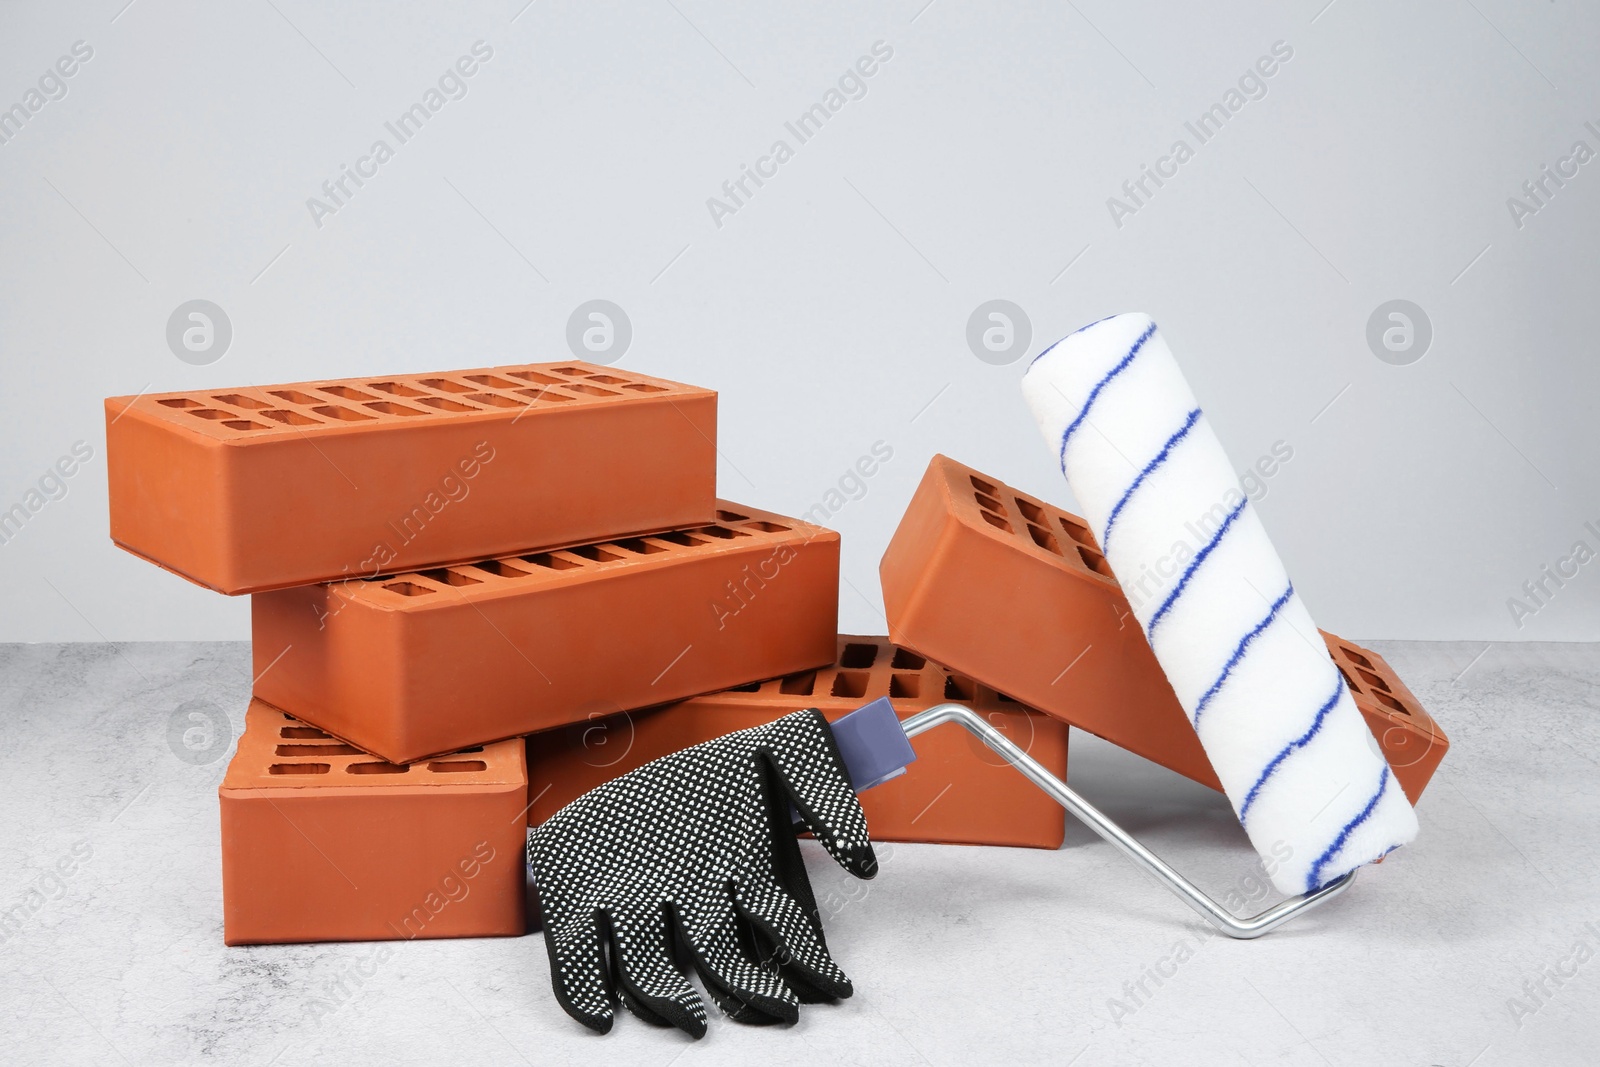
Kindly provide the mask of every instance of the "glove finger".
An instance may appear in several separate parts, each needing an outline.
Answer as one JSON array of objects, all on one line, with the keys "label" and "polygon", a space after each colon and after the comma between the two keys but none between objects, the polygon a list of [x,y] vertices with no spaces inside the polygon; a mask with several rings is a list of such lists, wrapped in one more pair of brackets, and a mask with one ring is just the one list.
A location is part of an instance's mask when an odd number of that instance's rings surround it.
[{"label": "glove finger", "polygon": [[777,883],[737,887],[734,900],[741,914],[772,947],[772,952],[785,980],[800,995],[802,986],[824,998],[842,999],[853,995],[853,985],[831,956],[820,934],[820,921],[813,911],[810,915]]},{"label": "glove finger", "polygon": [[799,999],[782,979],[776,968],[762,968],[752,961],[752,954],[745,946],[749,941],[749,933],[741,930],[741,919],[729,900],[675,912],[675,922],[695,968],[708,991],[721,1009],[736,1021],[761,1023],[768,1022],[792,1023],[798,1020]]},{"label": "glove finger", "polygon": [[776,777],[813,834],[839,865],[858,878],[872,878],[877,872],[877,862],[871,846],[866,819],[830,729],[819,711],[809,709],[792,713],[769,725],[773,735],[762,751]]},{"label": "glove finger", "polygon": [[665,915],[659,912],[653,916],[617,915],[611,925],[612,956],[615,963],[617,987],[624,1005],[637,1016],[655,1025],[672,1025],[698,1039],[705,1035],[707,1016],[704,1004],[669,956],[669,933]]},{"label": "glove finger", "polygon": [[553,990],[559,1004],[572,1018],[600,1033],[609,1033],[614,1017],[610,979],[606,962],[600,916],[595,912],[581,922],[555,927],[546,915],[545,938],[550,961]]}]

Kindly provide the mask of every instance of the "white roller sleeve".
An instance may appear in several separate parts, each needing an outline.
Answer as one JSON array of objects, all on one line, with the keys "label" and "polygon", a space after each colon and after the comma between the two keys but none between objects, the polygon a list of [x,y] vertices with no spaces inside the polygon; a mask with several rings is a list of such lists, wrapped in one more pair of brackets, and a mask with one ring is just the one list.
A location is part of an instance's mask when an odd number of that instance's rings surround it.
[{"label": "white roller sleeve", "polygon": [[1313,890],[1413,839],[1417,818],[1382,755],[1165,341],[1147,314],[1123,314],[1085,326],[1039,355],[1023,377],[1023,393],[1092,527],[1237,814],[1278,888],[1289,894]]}]

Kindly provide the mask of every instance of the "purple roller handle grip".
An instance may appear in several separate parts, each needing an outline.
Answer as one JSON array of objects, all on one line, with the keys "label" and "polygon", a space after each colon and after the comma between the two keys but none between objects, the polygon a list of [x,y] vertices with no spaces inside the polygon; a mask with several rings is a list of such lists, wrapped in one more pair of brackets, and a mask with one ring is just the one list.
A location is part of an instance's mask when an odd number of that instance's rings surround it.
[{"label": "purple roller handle grip", "polygon": [[831,723],[831,730],[854,788],[859,793],[905,773],[906,766],[917,758],[887,697],[881,697]]}]

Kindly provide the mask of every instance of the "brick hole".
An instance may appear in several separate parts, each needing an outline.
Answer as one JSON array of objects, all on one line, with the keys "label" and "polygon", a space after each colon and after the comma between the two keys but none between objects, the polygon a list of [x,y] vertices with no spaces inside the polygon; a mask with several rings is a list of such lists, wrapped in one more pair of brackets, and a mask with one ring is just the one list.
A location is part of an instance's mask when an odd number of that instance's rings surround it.
[{"label": "brick hole", "polygon": [[984,510],[981,514],[983,519],[995,527],[1002,530],[1007,533],[1012,533],[1013,529],[1009,523],[1003,518]]},{"label": "brick hole", "polygon": [[629,538],[615,541],[610,543],[626,551],[643,555],[661,553],[668,550],[663,547],[641,538]]},{"label": "brick hole", "polygon": [[616,377],[612,375],[600,374],[589,374],[587,380],[607,385],[618,385],[629,384],[630,380]]},{"label": "brick hole", "polygon": [[265,424],[259,423],[246,419],[231,419],[221,423],[231,429],[243,431],[264,429],[268,428]]},{"label": "brick hole", "polygon": [[975,498],[982,509],[1000,514],[1004,514],[1004,507],[999,500],[981,493],[976,493]]},{"label": "brick hole", "polygon": [[272,389],[272,395],[291,404],[303,404],[309,406],[322,403],[321,399],[301,392],[297,389]]},{"label": "brick hole", "polygon": [[457,760],[453,761],[432,761],[427,764],[427,771],[438,773],[462,773],[482,771],[487,769],[487,762],[480,760]]},{"label": "brick hole", "polygon": [[240,394],[216,394],[212,399],[220,403],[247,410],[260,410],[273,406],[268,403]]},{"label": "brick hole", "polygon": [[670,531],[665,533],[654,535],[654,539],[685,547],[691,547],[706,544],[710,542],[681,531]]},{"label": "brick hole", "polygon": [[1412,713],[1403,704],[1387,692],[1379,691],[1373,691],[1369,695],[1386,707],[1398,713],[1409,717]]},{"label": "brick hole", "polygon": [[969,477],[972,486],[980,492],[994,496],[998,494],[998,488],[997,486],[974,475]]},{"label": "brick hole", "polygon": [[426,396],[424,392],[412,388],[406,384],[394,381],[366,382],[370,389],[391,395],[412,398],[418,398]]},{"label": "brick hole", "polygon": [[330,771],[331,765],[324,763],[312,763],[286,764],[278,763],[269,765],[268,772],[273,775],[294,775],[325,774]]},{"label": "brick hole", "polygon": [[451,755],[461,755],[475,753],[480,753],[484,751],[484,746],[480,745],[478,746],[470,747],[457,750],[457,751]]},{"label": "brick hole", "polygon": [[566,549],[573,554],[597,562],[611,562],[620,560],[625,557],[604,550],[596,545],[585,545]]},{"label": "brick hole", "polygon": [[442,397],[424,396],[417,403],[439,410],[450,412],[469,412],[482,410],[473,406]]},{"label": "brick hole", "polygon": [[513,391],[534,401],[566,402],[575,399],[548,388],[520,388]]},{"label": "brick hole", "polygon": [[332,405],[317,405],[311,410],[325,417],[349,422],[364,421],[374,418],[374,416],[349,409]]},{"label": "brick hole", "polygon": [[839,666],[844,668],[862,670],[872,667],[877,657],[878,648],[875,644],[859,643],[847,643],[841,653],[839,659]]},{"label": "brick hole", "polygon": [[889,694],[891,698],[901,698],[914,699],[920,696],[921,679],[919,675],[913,674],[893,674],[891,677]]},{"label": "brick hole", "polygon": [[200,403],[194,400],[187,398],[180,397],[174,398],[161,399],[157,401],[160,405],[177,409],[186,409],[200,407]]},{"label": "brick hole", "polygon": [[800,672],[786,676],[780,681],[779,692],[786,695],[811,696],[814,691],[817,672],[813,670]]},{"label": "brick hole", "polygon": [[567,382],[564,387],[569,390],[589,395],[605,397],[614,397],[620,394],[612,390],[604,389],[583,383]]},{"label": "brick hole", "polygon": [[863,672],[839,671],[836,675],[830,690],[831,695],[855,699],[859,699],[865,695],[870,674]]},{"label": "brick hole", "polygon": [[1062,550],[1053,535],[1041,527],[1029,523],[1027,528],[1031,537],[1035,544],[1057,555],[1063,555]]},{"label": "brick hole", "polygon": [[510,371],[507,376],[527,382],[547,385],[562,384],[564,380],[533,371]]},{"label": "brick hole", "polygon": [[340,399],[351,401],[371,401],[379,399],[375,395],[343,385],[318,386],[319,391],[336,397]]},{"label": "brick hole", "polygon": [[754,520],[744,523],[746,527],[768,533],[787,532],[792,528],[790,527],[762,520]]},{"label": "brick hole", "polygon": [[976,697],[976,685],[972,680],[959,675],[952,674],[947,676],[944,682],[944,699],[951,701],[973,701]]},{"label": "brick hole", "polygon": [[514,578],[526,576],[529,572],[513,566],[502,560],[479,561],[471,566],[499,577]]},{"label": "brick hole", "polygon": [[484,405],[505,408],[518,408],[528,406],[510,397],[492,393],[480,393],[467,394],[465,399]]},{"label": "brick hole", "polygon": [[466,381],[471,382],[479,386],[497,389],[513,389],[517,387],[517,383],[492,375],[484,374],[464,375]]},{"label": "brick hole", "polygon": [[320,739],[329,739],[330,735],[319,729],[302,726],[286,726],[280,728],[280,738],[293,740]]},{"label": "brick hole", "polygon": [[733,692],[743,692],[750,693],[759,691],[763,683],[759,682],[754,682],[744,685],[731,687],[726,691]]},{"label": "brick hole", "polygon": [[1370,660],[1349,646],[1341,645],[1341,650],[1347,658],[1364,668],[1372,669],[1373,665]]},{"label": "brick hole", "polygon": [[1344,666],[1336,663],[1337,668],[1343,677],[1348,687],[1354,692],[1361,692],[1360,688]]},{"label": "brick hole", "polygon": [[999,702],[1012,704],[1019,703],[1016,699],[1011,697],[1004,693],[996,691],[996,695]]},{"label": "brick hole", "polygon": [[1378,675],[1370,671],[1358,668],[1358,672],[1364,680],[1372,687],[1387,692],[1391,691],[1389,685]]},{"label": "brick hole", "polygon": [[347,765],[345,769],[346,773],[353,774],[393,774],[406,773],[410,770],[408,765],[400,765],[383,762],[364,762]]},{"label": "brick hole", "polygon": [[481,584],[480,580],[459,571],[449,568],[436,568],[417,572],[421,575],[441,584],[457,587],[462,587]]},{"label": "brick hole", "polygon": [[410,597],[434,594],[434,590],[423,585],[406,581],[398,581],[385,584],[383,589]]},{"label": "brick hole", "polygon": [[1085,565],[1092,571],[1105,577],[1114,579],[1114,573],[1103,556],[1098,553],[1080,545],[1078,548],[1078,552]]},{"label": "brick hole", "polygon": [[579,568],[583,565],[576,561],[550,553],[538,553],[524,556],[518,558],[535,565],[554,570],[566,570]]},{"label": "brick hole", "polygon": [[729,540],[739,537],[746,537],[751,536],[748,532],[736,530],[718,525],[697,528],[694,532],[698,534],[703,534],[720,539]]},{"label": "brick hole", "polygon": [[668,391],[665,387],[652,385],[643,383],[636,383],[623,386],[624,389],[639,392],[653,392]]},{"label": "brick hole", "polygon": [[431,389],[443,392],[462,393],[475,391],[473,387],[446,378],[429,378],[420,380],[419,384]]},{"label": "brick hole", "polygon": [[1063,529],[1071,539],[1083,545],[1093,548],[1098,548],[1087,527],[1068,518],[1062,516],[1060,523]]},{"label": "brick hole", "polygon": [[734,512],[722,510],[718,510],[715,515],[719,521],[726,522],[739,522],[748,520],[749,516],[744,515]]},{"label": "brick hole", "polygon": [[927,662],[925,658],[909,650],[896,647],[890,666],[895,669],[912,670],[920,670],[924,668]]},{"label": "brick hole", "polygon": [[315,419],[298,412],[289,409],[263,410],[262,415],[283,424],[294,426],[307,425],[321,425],[320,420]]},{"label": "brick hole", "polygon": [[1018,509],[1028,521],[1041,525],[1048,525],[1048,518],[1046,512],[1039,506],[1019,497],[1014,497],[1013,499]]},{"label": "brick hole", "polygon": [[282,757],[332,756],[366,755],[361,750],[346,744],[333,742],[324,744],[282,744],[275,747],[275,755]]},{"label": "brick hole", "polygon": [[198,418],[215,421],[219,420],[232,419],[237,417],[235,413],[209,408],[191,409],[186,412]]},{"label": "brick hole", "polygon": [[367,408],[385,414],[401,416],[419,416],[428,414],[419,409],[387,401],[380,401],[364,404]]},{"label": "brick hole", "polygon": [[556,373],[569,376],[587,376],[590,372],[583,368],[571,366],[564,366],[551,369]]}]

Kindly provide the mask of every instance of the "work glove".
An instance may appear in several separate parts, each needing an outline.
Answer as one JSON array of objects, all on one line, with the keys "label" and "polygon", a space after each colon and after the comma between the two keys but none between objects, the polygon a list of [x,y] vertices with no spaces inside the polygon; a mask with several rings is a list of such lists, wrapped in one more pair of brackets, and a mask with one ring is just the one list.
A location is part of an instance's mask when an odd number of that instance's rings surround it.
[{"label": "work glove", "polygon": [[807,827],[842,868],[869,880],[878,871],[865,818],[829,726],[814,708],[667,755],[596,788],[564,807],[531,834],[527,853],[537,889],[556,998],[569,1015],[600,1033],[610,1031],[617,999],[648,1023],[676,1026],[698,1039],[706,1030],[706,1009],[684,975],[691,965],[718,1006],[737,1022],[795,1022],[799,1004],[850,997],[852,984],[830,956],[795,834]]}]

